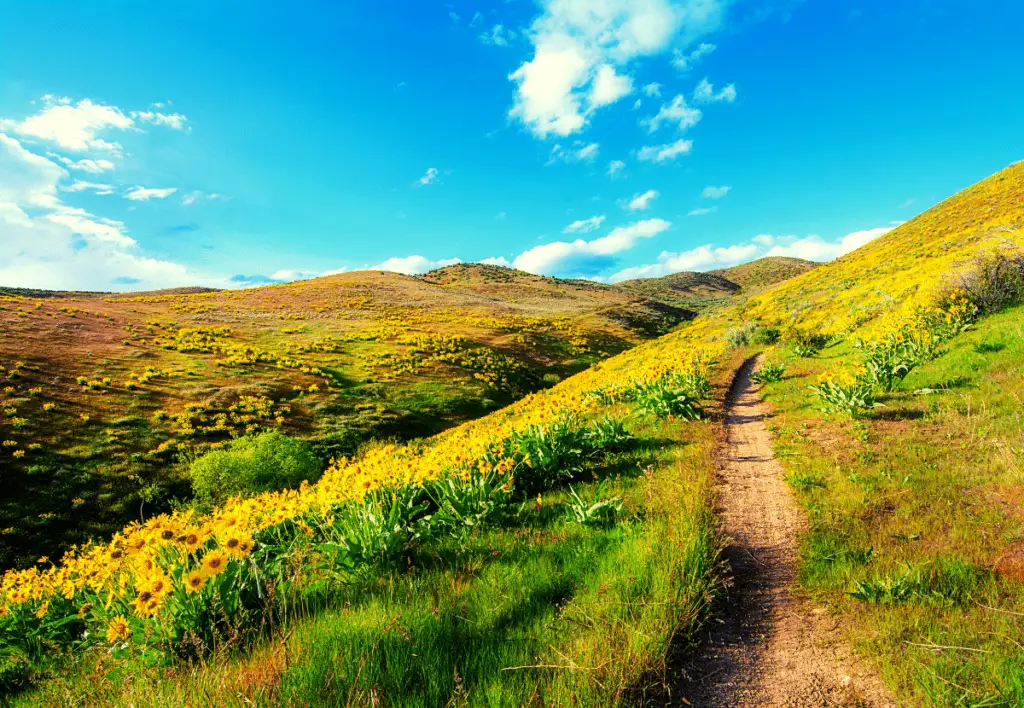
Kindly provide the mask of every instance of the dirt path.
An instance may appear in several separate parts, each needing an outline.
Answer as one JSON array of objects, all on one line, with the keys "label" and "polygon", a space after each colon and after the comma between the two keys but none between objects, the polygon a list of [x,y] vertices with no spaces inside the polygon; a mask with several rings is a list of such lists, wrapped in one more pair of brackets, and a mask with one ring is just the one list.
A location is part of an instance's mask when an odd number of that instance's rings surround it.
[{"label": "dirt path", "polygon": [[698,659],[685,669],[692,682],[682,692],[694,706],[828,706],[841,705],[896,706],[876,676],[854,661],[834,621],[830,621],[824,611],[798,596],[796,574],[797,540],[806,520],[784,480],[781,466],[775,459],[764,420],[770,414],[750,376],[759,361],[755,358],[746,361],[737,373],[727,400],[727,445],[722,454],[718,512],[723,532],[730,541],[724,553],[732,574],[725,616],[706,638]]}]

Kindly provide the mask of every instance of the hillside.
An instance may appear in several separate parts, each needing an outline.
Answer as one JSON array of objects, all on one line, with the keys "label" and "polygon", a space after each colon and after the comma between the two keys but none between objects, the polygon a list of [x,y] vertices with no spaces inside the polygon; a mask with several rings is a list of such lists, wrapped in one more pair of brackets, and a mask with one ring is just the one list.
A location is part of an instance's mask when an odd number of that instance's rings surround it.
[{"label": "hillside", "polygon": [[[741,685],[761,697],[777,663],[800,663],[762,615],[781,600],[765,591],[753,616],[735,599],[752,573],[785,575],[785,602],[804,635],[829,626],[827,654],[854,653],[900,705],[1024,705],[1024,519],[1024,437],[1020,392],[1024,387],[1024,164],[1018,162],[856,251],[629,349],[494,412],[412,444],[382,444],[332,464],[315,484],[228,501],[206,514],[190,508],[129,526],[107,543],[72,550],[60,561],[3,576],[0,633],[5,661],[3,679],[15,705],[556,705],[695,704],[700,681]],[[721,460],[737,458],[728,427],[756,417],[770,449],[740,448],[741,461],[777,460],[778,475],[801,508],[789,555],[780,559],[767,535],[720,537],[715,513],[736,490],[722,484]],[[208,296],[190,302],[193,316],[246,317],[276,324],[309,285]],[[854,675],[810,666],[806,685],[771,684],[771,691],[793,705],[880,705]],[[517,275],[459,268],[414,279],[386,276],[389,295],[412,292],[422,299],[455,289],[467,303],[492,288],[514,288]],[[717,655],[736,648],[704,641],[721,624],[747,628],[737,650],[775,652],[747,674],[695,674],[694,654]],[[745,390],[771,407],[770,417],[725,394],[742,363],[747,375],[758,361],[761,386]],[[403,324],[425,328],[428,315],[448,325],[447,310],[406,308]],[[555,284],[580,299],[611,297],[609,288]],[[1010,294],[988,311],[978,305],[993,288]],[[1008,275],[986,280],[985,263],[1000,263]],[[353,281],[381,285],[377,274],[353,274]],[[145,339],[171,336],[155,326]]]},{"label": "hillside", "polygon": [[747,296],[811,270],[820,264],[796,258],[780,257],[765,257],[751,262],[730,268],[704,272],[682,272],[656,278],[643,278],[619,282],[616,287],[643,297],[678,307],[689,307],[703,312],[728,304],[739,295]]},{"label": "hillside", "polygon": [[675,326],[692,313],[594,284],[543,278],[492,267],[462,265],[418,277],[382,272],[349,273],[290,284],[233,291],[165,292],[128,294],[24,292],[0,296],[0,374],[6,379],[0,402],[6,414],[0,421],[0,439],[8,441],[0,466],[9,490],[0,501],[0,528],[15,529],[0,537],[0,565],[24,564],[70,543],[109,533],[144,510],[158,509],[189,490],[174,461],[242,433],[274,428],[314,441],[323,460],[353,452],[364,439],[395,437],[405,439],[432,434],[537,390]]},{"label": "hillside", "polygon": [[768,256],[743,264],[724,269],[710,271],[709,274],[720,277],[732,282],[749,291],[754,289],[767,287],[792,278],[815,268],[822,264],[798,258],[774,256]]}]

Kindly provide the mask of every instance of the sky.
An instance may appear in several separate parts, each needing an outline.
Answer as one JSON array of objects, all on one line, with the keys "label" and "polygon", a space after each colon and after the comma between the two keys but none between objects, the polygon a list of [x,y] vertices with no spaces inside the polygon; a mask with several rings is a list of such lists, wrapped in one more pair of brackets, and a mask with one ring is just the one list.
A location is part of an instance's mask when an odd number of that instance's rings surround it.
[{"label": "sky", "polygon": [[922,0],[498,0],[263,3],[191,1],[153,3],[8,0],[0,27],[0,285],[75,290],[137,290],[181,286],[242,287],[363,269],[417,273],[455,262],[489,262],[543,274],[608,282],[729,266],[767,255],[788,255],[822,261],[841,256],[982,178],[1024,157],[1024,75],[1020,45],[1024,3]]}]

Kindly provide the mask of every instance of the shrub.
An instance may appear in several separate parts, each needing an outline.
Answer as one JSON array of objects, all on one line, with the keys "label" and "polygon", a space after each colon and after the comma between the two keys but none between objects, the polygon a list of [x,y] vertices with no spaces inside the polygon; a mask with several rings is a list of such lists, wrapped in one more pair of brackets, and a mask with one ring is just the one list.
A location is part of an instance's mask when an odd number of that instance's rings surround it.
[{"label": "shrub", "polygon": [[646,384],[637,384],[634,396],[634,403],[637,410],[643,414],[663,418],[674,416],[689,420],[696,420],[703,417],[703,411],[697,397],[676,382],[671,381],[669,377],[662,377]]},{"label": "shrub", "polygon": [[260,492],[298,486],[304,481],[316,481],[322,470],[320,462],[307,445],[275,431],[230,441],[224,449],[211,451],[193,461],[189,467],[195,497],[203,506],[222,503],[232,496],[250,496]]},{"label": "shrub", "polygon": [[1018,303],[1024,300],[1024,253],[1001,250],[995,250],[976,256],[967,269],[950,277],[940,290],[937,297],[937,306],[947,312],[956,305],[959,298],[964,297],[983,314],[989,314]]},{"label": "shrub", "polygon": [[830,337],[820,333],[801,330],[797,329],[789,336],[793,344],[794,352],[801,357],[806,358],[815,356],[819,351],[827,346],[830,341]]},{"label": "shrub", "polygon": [[758,345],[772,345],[777,343],[781,337],[781,333],[778,329],[767,327],[758,327],[753,333],[750,338],[751,343]]},{"label": "shrub", "polygon": [[607,490],[607,479],[597,486],[593,501],[582,499],[572,487],[569,488],[570,499],[567,503],[569,520],[582,525],[600,527],[605,527],[614,524],[625,500],[620,496],[608,497]]},{"label": "shrub", "polygon": [[752,337],[758,326],[756,323],[746,323],[738,327],[730,329],[726,333],[726,340],[730,348],[739,348],[748,345],[751,341]]}]

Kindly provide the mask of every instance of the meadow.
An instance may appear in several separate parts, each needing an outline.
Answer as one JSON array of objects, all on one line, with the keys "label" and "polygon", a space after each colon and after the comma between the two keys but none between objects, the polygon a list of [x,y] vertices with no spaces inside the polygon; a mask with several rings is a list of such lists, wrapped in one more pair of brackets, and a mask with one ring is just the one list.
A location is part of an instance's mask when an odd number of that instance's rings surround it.
[{"label": "meadow", "polygon": [[759,351],[778,453],[809,518],[801,566],[802,591],[830,608],[855,649],[877,668],[897,697],[915,705],[1013,705],[1021,703],[1021,516],[1024,415],[1020,395],[1024,281],[1000,301],[979,274],[993,264],[1020,264],[1024,239],[1024,164],[1015,164],[853,253],[698,317],[495,411],[428,438],[374,443],[335,461],[319,480],[290,489],[235,497],[209,509],[186,507],[127,526],[108,541],[70,548],[60,560],[5,574],[0,584],[4,684],[15,704],[36,705],[380,704],[385,705],[612,705],[671,699],[677,657],[702,650],[694,640],[723,595],[713,485],[724,389],[739,363]]}]

